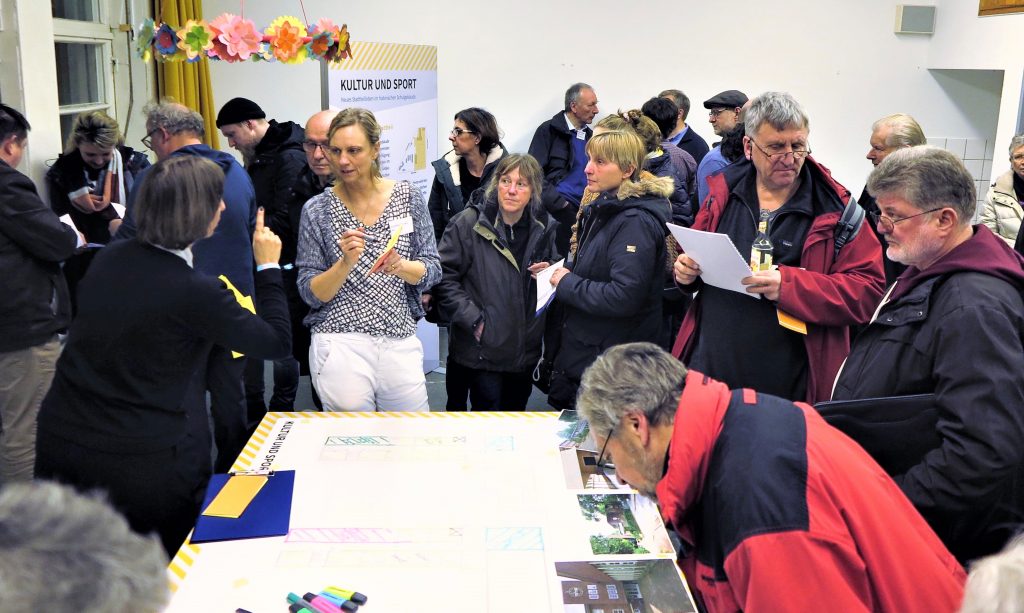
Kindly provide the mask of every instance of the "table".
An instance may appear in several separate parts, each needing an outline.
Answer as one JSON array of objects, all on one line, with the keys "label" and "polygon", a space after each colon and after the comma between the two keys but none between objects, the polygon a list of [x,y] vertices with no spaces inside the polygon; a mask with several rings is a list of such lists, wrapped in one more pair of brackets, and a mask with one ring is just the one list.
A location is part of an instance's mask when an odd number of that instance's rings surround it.
[{"label": "table", "polygon": [[237,460],[234,470],[296,470],[290,526],[288,536],[184,545],[169,565],[173,596],[167,612],[232,611],[239,607],[255,613],[287,612],[285,597],[334,585],[362,592],[370,598],[363,612],[501,612],[632,613],[694,610],[655,506],[632,491],[587,488],[586,460],[593,452],[558,447],[565,432],[581,428],[558,420],[557,413],[302,413],[269,413]]}]

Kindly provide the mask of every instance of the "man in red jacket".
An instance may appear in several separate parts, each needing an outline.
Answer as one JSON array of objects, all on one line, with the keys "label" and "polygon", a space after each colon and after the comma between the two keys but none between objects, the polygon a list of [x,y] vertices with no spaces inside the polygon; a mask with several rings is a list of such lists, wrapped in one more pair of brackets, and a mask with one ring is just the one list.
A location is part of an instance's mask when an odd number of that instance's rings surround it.
[{"label": "man in red jacket", "polygon": [[675,280],[688,292],[700,290],[684,319],[672,353],[687,363],[733,387],[749,387],[788,399],[815,402],[828,399],[836,372],[849,350],[848,326],[867,323],[885,287],[879,242],[870,231],[860,231],[836,252],[836,227],[850,198],[850,192],[834,180],[827,169],[810,157],[808,118],[799,104],[787,93],[768,92],[754,99],[745,114],[744,159],[708,178],[709,193],[694,222],[693,229],[727,234],[745,260],[749,257],[762,212],[767,214],[775,267],[743,280],[753,297],[701,283],[701,266],[684,253],[674,264]]},{"label": "man in red jacket", "polygon": [[966,573],[886,473],[852,440],[826,424],[812,407],[745,389],[729,390],[725,385],[691,369],[651,343],[633,343],[610,348],[584,373],[577,405],[620,480],[657,501],[666,524],[681,537],[680,565],[691,587],[709,612],[758,611],[926,612],[953,611],[959,606]]}]

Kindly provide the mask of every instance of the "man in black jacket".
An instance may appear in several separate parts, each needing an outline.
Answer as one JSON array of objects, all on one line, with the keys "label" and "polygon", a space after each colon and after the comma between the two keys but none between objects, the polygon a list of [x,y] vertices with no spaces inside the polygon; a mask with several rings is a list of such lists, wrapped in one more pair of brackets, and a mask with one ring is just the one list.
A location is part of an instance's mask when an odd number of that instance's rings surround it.
[{"label": "man in black jacket", "polygon": [[556,247],[559,253],[568,253],[571,231],[587,182],[583,171],[587,163],[586,144],[592,135],[592,131],[587,124],[591,123],[599,111],[597,97],[592,87],[584,83],[575,83],[565,92],[564,109],[540,125],[535,132],[528,151],[539,163],[545,175],[542,202],[545,208],[560,224],[556,234]]},{"label": "man in black jacket", "polygon": [[[306,158],[302,146],[305,137],[302,127],[291,121],[267,120],[265,112],[253,101],[239,97],[228,101],[218,113],[216,124],[230,145],[241,153],[255,189],[257,205],[266,211],[267,225],[282,241],[281,270],[291,270],[294,265],[297,245],[298,227],[293,227],[292,218],[296,216],[289,211],[294,181],[306,164]],[[270,411],[291,411],[298,387],[299,364],[292,356],[273,362],[274,380],[274,391],[270,401]],[[264,366],[262,361],[251,360],[246,366],[245,383],[250,427],[259,422],[267,410],[264,394]]]},{"label": "man in black jacket", "polygon": [[0,103],[0,295],[5,296],[0,302],[0,485],[13,481],[29,481],[33,476],[37,416],[43,398],[51,384],[60,350],[57,333],[70,323],[70,306],[67,287],[61,272],[60,263],[71,256],[80,241],[76,231],[61,222],[49,206],[42,202],[31,180],[15,169],[21,161],[27,142],[29,124],[21,112]]},{"label": "man in black jacket", "polygon": [[[860,334],[836,380],[832,400],[904,397],[927,394],[909,417],[931,416],[929,425],[909,427],[891,411],[872,423],[872,402],[858,403],[860,408],[848,408],[845,417],[874,425],[871,436],[849,429],[850,435],[875,456],[951,551],[962,562],[998,551],[1024,519],[1024,379],[1021,375],[1024,351],[1024,259],[982,224],[971,226],[977,197],[973,178],[953,154],[930,146],[903,148],[888,155],[867,180],[881,212],[871,216],[886,239],[888,257],[909,267],[890,288],[867,328]],[[878,446],[878,437],[899,441],[898,445]]]},{"label": "man in black jacket", "polygon": [[[302,208],[307,201],[333,185],[334,179],[327,157],[329,127],[337,114],[335,110],[318,111],[307,120],[302,146],[305,153],[306,163],[300,171],[292,186],[292,195],[288,208],[296,239],[300,228]],[[302,300],[297,288],[297,270],[294,268],[282,271],[292,324],[293,355],[300,365],[300,375],[309,375],[310,329],[302,322],[310,310],[308,305]],[[323,407],[315,388],[311,388],[313,400],[318,409]]]}]

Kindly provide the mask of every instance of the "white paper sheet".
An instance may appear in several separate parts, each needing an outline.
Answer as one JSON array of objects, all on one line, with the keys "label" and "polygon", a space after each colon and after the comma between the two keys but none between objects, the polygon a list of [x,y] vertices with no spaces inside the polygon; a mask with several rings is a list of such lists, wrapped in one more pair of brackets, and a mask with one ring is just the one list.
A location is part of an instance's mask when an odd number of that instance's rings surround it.
[{"label": "white paper sheet", "polygon": [[752,270],[727,235],[694,230],[669,223],[667,225],[674,238],[678,241],[684,252],[701,266],[701,278],[706,284],[741,293],[755,299],[760,299],[760,295],[748,293],[740,280],[753,275]]},{"label": "white paper sheet", "polygon": [[111,202],[111,206],[113,206],[116,212],[121,219],[124,219],[126,212],[126,207],[121,204],[115,202]]},{"label": "white paper sheet", "polygon": [[548,305],[554,297],[555,287],[551,285],[550,280],[555,271],[564,267],[565,260],[563,259],[540,271],[537,275],[537,297],[536,312],[538,313]]}]

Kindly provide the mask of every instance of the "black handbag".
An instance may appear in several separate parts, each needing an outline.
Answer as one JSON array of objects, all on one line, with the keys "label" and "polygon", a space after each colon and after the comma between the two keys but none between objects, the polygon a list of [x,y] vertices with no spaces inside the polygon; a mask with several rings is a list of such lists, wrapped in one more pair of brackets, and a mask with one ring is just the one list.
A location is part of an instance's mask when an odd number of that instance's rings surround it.
[{"label": "black handbag", "polygon": [[926,453],[942,445],[938,429],[938,411],[935,405],[935,393],[820,402],[813,406],[827,423],[843,432],[867,451],[890,476],[900,475],[921,462]]}]

